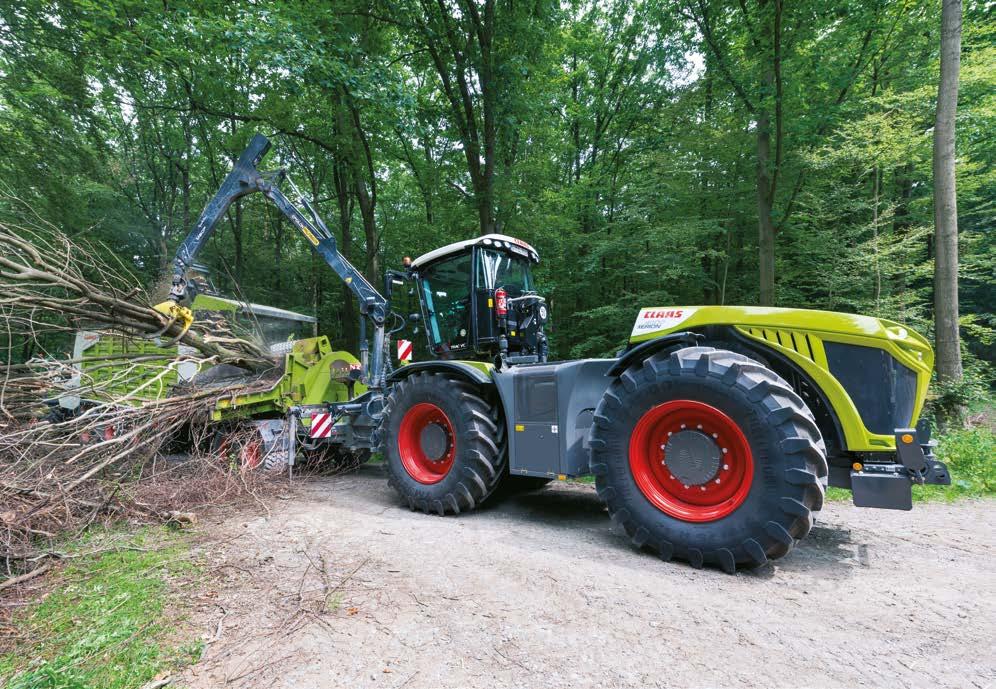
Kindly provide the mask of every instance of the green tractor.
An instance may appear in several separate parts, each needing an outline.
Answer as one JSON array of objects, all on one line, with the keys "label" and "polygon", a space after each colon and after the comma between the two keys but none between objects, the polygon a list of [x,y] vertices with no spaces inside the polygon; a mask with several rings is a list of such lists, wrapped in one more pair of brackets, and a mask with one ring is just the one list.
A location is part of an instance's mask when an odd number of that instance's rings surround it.
[{"label": "green tractor", "polygon": [[[279,408],[290,430],[291,456],[296,443],[337,445],[350,452],[382,450],[391,486],[411,509],[442,515],[471,511],[485,502],[503,482],[552,480],[594,475],[598,494],[635,546],[697,566],[714,565],[730,572],[783,556],[810,531],[828,485],[850,489],[857,506],[910,510],[913,483],[949,484],[947,468],[933,457],[927,428],[915,428],[926,396],[934,356],[926,339],[898,324],[865,316],[791,309],[705,306],[669,306],[640,308],[627,346],[614,358],[549,361],[545,329],[551,314],[531,275],[539,252],[516,238],[494,234],[444,246],[387,273],[382,295],[338,252],[335,239],[303,194],[292,203],[279,189],[285,172],[262,174],[255,169],[270,144],[257,134],[176,256],[172,300],[161,306],[164,312],[181,312],[186,290],[184,271],[231,201],[247,193],[260,192],[281,209],[355,294],[365,324],[372,326],[372,345],[364,335],[350,399],[284,399]],[[387,323],[414,323],[425,336],[426,359],[394,362]],[[417,298],[418,312],[400,315],[392,307],[392,293],[401,286]],[[318,377],[337,376],[334,367]]]}]

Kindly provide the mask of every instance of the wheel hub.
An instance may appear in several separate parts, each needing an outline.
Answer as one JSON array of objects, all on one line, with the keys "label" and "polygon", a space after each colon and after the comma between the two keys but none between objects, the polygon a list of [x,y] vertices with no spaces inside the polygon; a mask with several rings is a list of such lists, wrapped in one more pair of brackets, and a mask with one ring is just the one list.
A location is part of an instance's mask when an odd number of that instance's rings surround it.
[{"label": "wheel hub", "polygon": [[663,450],[666,466],[676,479],[687,485],[697,485],[704,484],[715,478],[721,466],[721,449],[711,437],[697,430],[684,430],[671,434]]},{"label": "wheel hub", "polygon": [[420,443],[422,450],[430,461],[440,461],[445,455],[449,446],[449,439],[448,435],[443,427],[436,423],[429,423],[422,430],[420,436]]}]

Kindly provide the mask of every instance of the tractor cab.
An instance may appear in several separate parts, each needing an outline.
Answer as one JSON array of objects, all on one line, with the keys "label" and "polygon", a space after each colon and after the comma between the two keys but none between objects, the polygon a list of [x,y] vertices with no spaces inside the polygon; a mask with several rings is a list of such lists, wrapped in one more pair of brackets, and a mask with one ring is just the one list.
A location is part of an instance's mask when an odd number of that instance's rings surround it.
[{"label": "tractor cab", "polygon": [[414,281],[430,354],[443,359],[495,359],[505,363],[521,363],[546,361],[547,343],[543,329],[549,314],[544,298],[536,293],[531,268],[540,259],[535,249],[521,240],[498,234],[489,235],[444,246],[419,257],[410,263],[407,276]]}]

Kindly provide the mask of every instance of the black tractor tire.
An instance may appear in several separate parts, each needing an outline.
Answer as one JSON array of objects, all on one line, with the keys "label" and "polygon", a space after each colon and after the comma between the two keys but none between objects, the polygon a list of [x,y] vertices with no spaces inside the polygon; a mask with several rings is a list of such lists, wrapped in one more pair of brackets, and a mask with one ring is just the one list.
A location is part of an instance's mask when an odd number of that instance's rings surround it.
[{"label": "black tractor tire", "polygon": [[[421,372],[396,383],[387,397],[381,434],[389,482],[411,509],[440,515],[453,514],[476,509],[493,493],[506,471],[507,453],[499,406],[488,399],[487,392],[459,378],[441,373]],[[419,442],[427,431],[445,439],[435,453],[427,452]],[[441,454],[437,461],[430,458]]]},{"label": "black tractor tire", "polygon": [[[732,574],[738,567],[753,568],[783,556],[809,532],[824,499],[827,464],[820,433],[803,401],[779,375],[744,355],[708,347],[690,347],[667,353],[659,353],[629,367],[610,385],[596,409],[591,444],[591,464],[599,497],[605,502],[613,521],[622,526],[634,545],[654,551],[663,559],[680,558],[697,567],[715,565]],[[720,464],[702,471],[697,459],[681,470],[702,472],[703,479],[690,479],[691,489],[713,490],[712,480],[727,476],[729,487],[738,486],[735,499],[719,502],[712,514],[669,495],[692,496],[669,464],[658,470],[657,459],[679,457],[679,453],[668,454],[661,444],[661,456],[650,459],[659,437],[638,429],[651,428],[661,433],[685,415],[684,407],[713,414],[717,424],[723,423],[742,451],[718,455]],[[656,494],[641,489],[636,476],[661,487]],[[689,425],[689,432],[697,434],[695,442],[708,442],[707,431],[696,431]],[[660,426],[642,425],[645,419],[666,418]],[[677,409],[672,417],[661,417],[671,408]],[[668,512],[660,505],[662,493]],[[670,432],[662,439],[670,444]]]}]

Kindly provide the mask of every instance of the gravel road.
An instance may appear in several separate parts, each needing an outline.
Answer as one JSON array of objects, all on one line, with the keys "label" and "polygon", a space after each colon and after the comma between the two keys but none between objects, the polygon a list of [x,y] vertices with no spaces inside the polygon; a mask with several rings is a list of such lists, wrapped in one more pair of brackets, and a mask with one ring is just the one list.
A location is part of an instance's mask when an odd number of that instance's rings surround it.
[{"label": "gravel road", "polygon": [[732,575],[662,561],[634,551],[611,525],[591,486],[558,483],[538,492],[499,500],[472,514],[443,518],[414,513],[400,506],[376,464],[344,477],[302,480],[269,505],[269,516],[243,515],[205,526],[212,535],[202,548],[214,574],[211,588],[197,602],[193,621],[208,642],[204,657],[177,682],[189,687],[428,687],[829,687],[988,687],[996,681],[994,642],[996,635],[996,501],[919,505],[910,513],[858,509],[848,504],[829,504],[809,538],[786,558],[757,571]]}]

